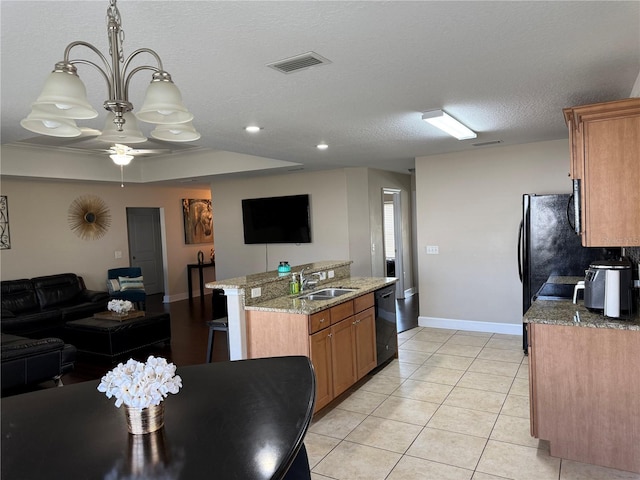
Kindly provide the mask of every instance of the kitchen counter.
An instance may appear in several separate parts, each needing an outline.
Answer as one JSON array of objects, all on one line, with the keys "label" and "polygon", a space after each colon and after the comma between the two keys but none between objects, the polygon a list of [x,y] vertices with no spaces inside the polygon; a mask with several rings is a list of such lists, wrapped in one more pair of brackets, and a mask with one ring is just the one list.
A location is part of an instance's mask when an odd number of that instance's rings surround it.
[{"label": "kitchen counter", "polygon": [[214,289],[237,288],[243,289],[259,287],[273,282],[288,281],[294,273],[298,273],[304,268],[311,272],[324,271],[349,266],[353,261],[339,261],[322,261],[296,266],[292,266],[290,272],[283,275],[278,273],[277,270],[254,274],[206,283],[205,287]]},{"label": "kitchen counter", "polygon": [[[397,282],[397,278],[387,277],[378,278],[376,277],[350,277],[334,282],[324,283],[314,288],[295,295],[284,296],[253,305],[245,307],[245,310],[277,312],[309,315],[364,294],[374,291]],[[335,287],[355,289],[354,291],[329,300],[307,300],[298,298],[299,296],[307,294],[315,290],[327,288],[337,288]]]},{"label": "kitchen counter", "polygon": [[[578,304],[573,304],[571,299],[563,299],[559,300],[535,300],[523,318],[523,323],[530,323],[598,328],[626,330],[640,330],[640,315],[636,312],[629,315],[623,312],[620,318],[605,317],[601,314],[588,310],[584,305],[582,300],[578,300]],[[576,285],[579,281],[584,281],[584,277],[570,276],[552,276],[545,283],[550,284]]]},{"label": "kitchen counter", "polygon": [[[632,314],[630,319],[605,317],[604,315],[593,312],[587,309],[580,300],[577,304],[573,304],[571,300],[535,300],[523,318],[524,323],[531,323],[599,328],[626,330],[636,330],[640,331],[640,316],[636,313]],[[579,317],[579,322],[574,321],[574,317]]]},{"label": "kitchen counter", "polygon": [[[309,315],[394,283],[398,279],[387,277],[378,278],[366,277],[351,277],[350,267],[353,261],[347,260],[328,260],[293,266],[288,274],[281,274],[276,270],[206,283],[207,288],[224,290],[227,301],[229,360],[247,359],[247,328],[246,323],[247,315],[253,312],[269,312],[286,315],[291,314]],[[356,291],[328,300],[305,300],[297,297],[313,291],[331,287],[341,287],[357,289]],[[293,274],[297,274],[304,269],[306,277],[318,281],[313,287],[295,295],[289,295],[289,283]],[[322,274],[327,278],[319,280],[319,276],[313,273]]]}]

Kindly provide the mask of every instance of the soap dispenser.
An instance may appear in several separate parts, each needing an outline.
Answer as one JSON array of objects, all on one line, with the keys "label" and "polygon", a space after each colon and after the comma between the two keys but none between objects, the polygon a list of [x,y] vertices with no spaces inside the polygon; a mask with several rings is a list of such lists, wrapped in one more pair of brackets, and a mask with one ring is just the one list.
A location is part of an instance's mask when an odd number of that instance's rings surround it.
[{"label": "soap dispenser", "polygon": [[295,294],[299,293],[299,286],[300,286],[295,273],[294,273],[289,284],[290,295],[291,294]]}]

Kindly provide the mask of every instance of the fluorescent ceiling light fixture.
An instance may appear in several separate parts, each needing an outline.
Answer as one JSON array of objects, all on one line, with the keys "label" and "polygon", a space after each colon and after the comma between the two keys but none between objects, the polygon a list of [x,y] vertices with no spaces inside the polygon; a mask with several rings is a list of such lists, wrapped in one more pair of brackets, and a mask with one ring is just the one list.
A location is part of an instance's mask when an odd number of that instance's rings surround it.
[{"label": "fluorescent ceiling light fixture", "polygon": [[245,127],[245,131],[249,132],[250,133],[256,133],[262,130],[262,128],[258,126],[251,125]]},{"label": "fluorescent ceiling light fixture", "polygon": [[328,145],[325,143],[321,143],[317,145],[317,148],[320,150],[324,150],[328,149]]},{"label": "fluorescent ceiling light fixture", "polygon": [[423,113],[422,119],[452,136],[460,140],[476,138],[477,134],[442,110],[433,110]]}]

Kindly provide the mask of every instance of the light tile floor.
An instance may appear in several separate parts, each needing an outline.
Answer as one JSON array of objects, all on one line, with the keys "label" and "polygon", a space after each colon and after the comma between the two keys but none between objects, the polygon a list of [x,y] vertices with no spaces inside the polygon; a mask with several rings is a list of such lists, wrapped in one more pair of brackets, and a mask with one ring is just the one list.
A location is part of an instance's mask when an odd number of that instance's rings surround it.
[{"label": "light tile floor", "polygon": [[528,358],[522,354],[522,337],[505,335],[418,327],[399,335],[399,358],[362,381],[337,404],[322,411],[314,419],[305,439],[313,480],[506,480],[640,480],[640,475],[551,457],[548,443],[531,437],[529,431]]}]

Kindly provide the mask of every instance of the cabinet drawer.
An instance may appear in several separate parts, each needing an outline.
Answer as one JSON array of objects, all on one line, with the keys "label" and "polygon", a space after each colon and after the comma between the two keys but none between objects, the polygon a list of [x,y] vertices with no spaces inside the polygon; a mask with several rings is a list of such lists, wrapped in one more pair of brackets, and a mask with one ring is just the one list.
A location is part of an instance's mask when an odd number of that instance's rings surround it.
[{"label": "cabinet drawer", "polygon": [[374,296],[373,292],[358,297],[354,299],[354,309],[355,313],[361,312],[369,308],[374,306]]},{"label": "cabinet drawer", "polygon": [[332,325],[354,314],[354,304],[353,300],[349,300],[330,308],[331,316],[331,325]]},{"label": "cabinet drawer", "polygon": [[331,322],[330,310],[328,309],[313,314],[309,316],[309,333],[312,334],[330,326]]}]

